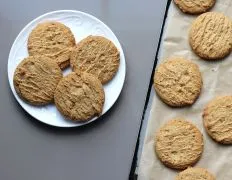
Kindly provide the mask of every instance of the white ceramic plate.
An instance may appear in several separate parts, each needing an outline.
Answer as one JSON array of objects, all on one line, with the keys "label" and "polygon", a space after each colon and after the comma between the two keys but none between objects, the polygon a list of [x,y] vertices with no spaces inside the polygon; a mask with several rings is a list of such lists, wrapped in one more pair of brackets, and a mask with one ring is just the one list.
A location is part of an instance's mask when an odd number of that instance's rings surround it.
[{"label": "white ceramic plate", "polygon": [[[36,119],[40,121],[49,125],[60,127],[72,127],[81,126],[91,122],[98,118],[94,118],[87,122],[83,123],[76,123],[66,119],[59,113],[54,104],[40,107],[30,105],[21,100],[15,91],[13,84],[13,78],[14,72],[17,66],[24,58],[28,56],[27,45],[27,40],[29,35],[31,31],[38,23],[51,20],[60,22],[64,24],[70,28],[75,36],[76,42],[78,42],[89,35],[100,35],[105,37],[111,40],[116,46],[120,52],[120,64],[118,72],[112,80],[104,86],[105,94],[105,102],[102,115],[108,111],[116,101],[122,89],[124,83],[126,71],[126,67],[124,54],[121,46],[117,38],[114,34],[109,27],[99,20],[91,15],[79,11],[67,10],[56,11],[47,13],[35,19],[28,24],[19,34],[15,40],[10,51],[8,62],[8,77],[11,89],[15,97],[21,106],[31,115]],[[69,73],[71,69],[67,69],[64,73],[65,74]]]}]

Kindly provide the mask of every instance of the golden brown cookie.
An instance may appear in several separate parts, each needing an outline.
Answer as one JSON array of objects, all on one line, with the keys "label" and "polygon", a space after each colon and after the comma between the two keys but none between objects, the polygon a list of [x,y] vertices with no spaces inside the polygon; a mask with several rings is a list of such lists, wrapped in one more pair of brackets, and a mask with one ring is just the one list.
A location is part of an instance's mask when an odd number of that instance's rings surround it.
[{"label": "golden brown cookie", "polygon": [[179,173],[175,180],[216,180],[216,178],[209,172],[205,169],[197,167],[195,168],[189,168]]},{"label": "golden brown cookie", "polygon": [[119,52],[113,43],[109,40],[103,37],[99,36],[88,36],[88,37],[84,39],[80,42],[78,43],[76,48],[72,51],[70,62],[71,66],[74,71],[79,70],[90,73],[94,75],[99,78],[102,83],[104,84],[111,80],[113,78],[117,71],[119,67],[120,60],[120,56]]},{"label": "golden brown cookie", "polygon": [[214,6],[214,5],[216,1],[217,0],[174,0],[175,3],[179,8],[182,12],[190,14],[198,14],[203,13],[207,11]]},{"label": "golden brown cookie", "polygon": [[28,102],[34,105],[42,105],[47,104],[52,102],[54,98],[54,94],[56,87],[58,83],[62,77],[62,72],[56,62],[47,57],[43,56],[30,56],[26,58],[17,66],[17,67],[15,71],[13,80],[15,89],[19,96],[21,97]]},{"label": "golden brown cookie", "polygon": [[193,104],[200,94],[202,86],[202,79],[201,74],[197,65],[190,61],[182,58],[172,58],[159,65],[155,72],[154,79],[154,86],[157,93],[163,101],[164,102],[169,105],[175,107],[180,107],[189,105]]},{"label": "golden brown cookie", "polygon": [[62,70],[63,69],[70,65],[70,54],[72,49],[75,45],[75,39],[71,31],[68,27],[61,23],[57,22],[46,22],[44,23],[38,24],[32,31],[29,36],[28,41],[28,49],[29,55],[45,55],[56,61]]},{"label": "golden brown cookie", "polygon": [[231,50],[232,40],[232,23],[230,19],[223,14],[222,13],[214,12],[208,12],[199,16],[193,23],[190,30],[189,37],[189,41],[190,45],[195,53],[202,58],[208,60],[212,60],[219,59],[223,58],[229,54]]},{"label": "golden brown cookie", "polygon": [[103,87],[101,83],[96,77],[91,74],[84,72],[77,71],[70,74],[66,76],[60,81],[58,85],[55,94],[55,98],[54,96],[56,106],[61,113],[66,117],[74,121],[85,121],[89,120],[95,116],[99,116],[102,112],[105,98],[104,91]]},{"label": "golden brown cookie", "polygon": [[221,96],[223,97],[218,97],[212,100],[205,108],[203,114],[203,118],[204,126],[206,129],[209,135],[216,141],[223,144],[232,144],[232,96]]},{"label": "golden brown cookie", "polygon": [[181,119],[176,119],[168,122],[162,127],[160,129],[156,135],[155,144],[155,150],[157,155],[161,162],[168,167],[175,169],[184,169],[196,163],[200,158],[203,151],[203,137],[201,133],[196,126],[189,122]]}]

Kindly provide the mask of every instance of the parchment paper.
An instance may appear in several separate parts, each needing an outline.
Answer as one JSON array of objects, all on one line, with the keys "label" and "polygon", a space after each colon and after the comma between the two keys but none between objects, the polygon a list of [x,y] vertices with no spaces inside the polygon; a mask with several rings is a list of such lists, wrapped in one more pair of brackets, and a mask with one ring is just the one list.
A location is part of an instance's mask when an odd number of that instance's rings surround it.
[{"label": "parchment paper", "polygon": [[[155,95],[153,101],[148,123],[139,167],[138,178],[140,180],[174,180],[178,172],[178,171],[173,170],[166,167],[158,160],[153,148],[155,134],[159,128],[169,120],[178,117],[182,117],[190,121],[198,127],[203,134],[204,138],[204,152],[199,162],[195,166],[206,168],[216,176],[217,180],[232,180],[232,145],[230,146],[221,145],[213,141],[207,134],[203,127],[202,118],[202,112],[205,105],[214,97],[220,95],[232,95],[232,54],[223,60],[222,61],[212,62],[205,61],[196,56],[191,50],[188,41],[188,33],[192,22],[197,16],[183,14],[172,2],[169,11],[159,55],[159,59],[158,64],[165,60],[166,58],[176,56],[182,56],[198,64],[202,73],[203,81],[203,87],[202,92],[199,98],[193,106],[185,108],[171,108],[166,105]],[[211,11],[223,12],[226,15],[232,18],[232,0],[217,0],[215,7]]]}]

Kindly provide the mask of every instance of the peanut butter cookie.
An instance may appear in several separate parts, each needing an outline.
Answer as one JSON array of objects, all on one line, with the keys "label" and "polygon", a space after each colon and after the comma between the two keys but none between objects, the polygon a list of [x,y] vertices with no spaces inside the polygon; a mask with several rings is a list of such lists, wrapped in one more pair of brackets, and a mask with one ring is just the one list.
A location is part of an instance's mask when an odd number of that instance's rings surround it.
[{"label": "peanut butter cookie", "polygon": [[95,116],[99,116],[102,112],[105,98],[104,91],[103,87],[100,81],[94,75],[84,72],[76,71],[64,77],[59,83],[56,90],[54,98],[56,106],[61,113],[62,114],[69,119],[75,121],[85,121],[89,120]]},{"label": "peanut butter cookie", "polygon": [[182,12],[190,14],[198,14],[203,13],[207,11],[214,6],[214,5],[216,1],[217,0],[174,0],[175,3],[179,8]]},{"label": "peanut butter cookie", "polygon": [[230,19],[223,14],[222,13],[214,12],[208,12],[199,16],[193,23],[190,30],[189,37],[189,42],[192,49],[197,55],[204,59],[208,60],[212,60],[221,59],[230,54],[232,45],[232,23]]},{"label": "peanut butter cookie", "polygon": [[208,104],[204,110],[203,117],[204,126],[206,129],[209,135],[216,141],[223,144],[232,144],[232,96],[224,96],[222,97],[218,97],[214,99]]},{"label": "peanut butter cookie", "polygon": [[17,66],[17,67],[15,71],[13,80],[15,89],[19,96],[28,102],[34,105],[42,105],[47,104],[52,102],[54,98],[54,94],[56,87],[58,83],[62,77],[62,72],[56,62],[49,58],[44,56],[30,56],[26,58]]},{"label": "peanut butter cookie", "polygon": [[73,70],[79,70],[90,73],[94,75],[99,78],[100,81],[104,84],[111,80],[113,78],[117,71],[119,67],[120,60],[120,56],[119,52],[113,43],[109,40],[103,37],[99,36],[88,36],[88,37],[84,39],[80,42],[78,43],[76,48],[72,51],[70,64]]},{"label": "peanut butter cookie", "polygon": [[155,72],[154,79],[154,86],[157,93],[163,102],[164,102],[169,105],[175,107],[180,107],[189,105],[193,104],[200,94],[202,86],[202,79],[201,74],[197,65],[190,61],[182,58],[171,58],[165,62],[161,64],[160,64]]},{"label": "peanut butter cookie", "polygon": [[158,157],[165,166],[175,169],[184,169],[196,163],[200,158],[203,151],[203,137],[201,133],[196,126],[189,122],[181,119],[176,119],[168,122],[159,130],[156,136],[155,143],[155,150]]},{"label": "peanut butter cookie", "polygon": [[216,180],[216,178],[209,172],[205,169],[196,167],[197,168],[189,168],[179,173],[177,177],[176,176],[176,180]]},{"label": "peanut butter cookie", "polygon": [[75,40],[74,36],[69,28],[63,24],[58,22],[46,22],[44,23],[38,24],[32,31],[29,36],[28,41],[28,49],[29,55],[45,55],[56,61],[62,70],[63,69],[70,65],[70,54],[72,49],[75,45]]}]

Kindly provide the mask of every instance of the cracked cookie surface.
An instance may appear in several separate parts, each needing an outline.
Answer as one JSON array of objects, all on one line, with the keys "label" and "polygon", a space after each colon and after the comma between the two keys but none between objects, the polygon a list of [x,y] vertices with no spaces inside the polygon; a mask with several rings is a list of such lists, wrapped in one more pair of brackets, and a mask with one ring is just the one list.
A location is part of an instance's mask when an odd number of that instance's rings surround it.
[{"label": "cracked cookie surface", "polygon": [[206,12],[208,10],[213,7],[216,1],[217,0],[174,0],[175,3],[179,8],[182,12],[190,14],[198,14]]},{"label": "cracked cookie surface", "polygon": [[175,179],[176,180],[216,180],[216,179],[210,172],[203,168],[195,167],[193,168],[189,168],[179,173]]},{"label": "cracked cookie surface", "polygon": [[29,36],[28,41],[28,45],[27,43],[29,55],[45,55],[50,58],[56,61],[62,70],[63,69],[70,65],[70,54],[72,49],[75,45],[75,40],[74,36],[69,28],[63,24],[58,22],[47,22],[39,24],[32,30],[32,31]]},{"label": "cracked cookie surface", "polygon": [[76,71],[78,72],[73,72],[63,78],[59,83],[56,90],[54,98],[56,106],[61,113],[62,114],[69,119],[75,121],[87,121],[95,116],[99,116],[102,112],[105,99],[104,89],[100,81],[96,77],[91,74],[84,72]]},{"label": "cracked cookie surface", "polygon": [[216,141],[223,144],[232,144],[232,96],[222,96],[214,99],[205,107],[203,114],[203,118],[204,126],[206,129],[209,135]]},{"label": "cracked cookie surface", "polygon": [[181,119],[175,119],[168,122],[157,132],[154,145],[155,151],[158,157],[165,166],[175,169],[184,169],[194,164],[199,160],[201,155],[203,151],[203,137],[201,133],[196,126],[189,122],[185,120]]},{"label": "cracked cookie surface", "polygon": [[52,102],[54,98],[54,94],[56,87],[58,83],[62,77],[62,72],[57,63],[50,59],[50,58],[43,56],[30,56],[26,58],[17,66],[17,67],[15,71],[13,80],[15,89],[16,91],[19,95],[21,97],[28,102],[34,105],[42,105],[47,104]]},{"label": "cracked cookie surface", "polygon": [[214,12],[208,12],[199,16],[192,24],[189,35],[189,42],[192,49],[197,55],[204,59],[209,60],[214,60],[221,59],[225,57],[230,54],[232,45],[232,23],[230,19],[223,14],[222,13]]},{"label": "cracked cookie surface", "polygon": [[155,72],[154,79],[154,86],[157,93],[163,102],[164,102],[169,105],[174,107],[178,107],[190,105],[194,103],[200,94],[202,86],[202,79],[201,74],[197,65],[192,62],[188,60],[186,60],[180,57],[176,58],[172,58],[159,65]]},{"label": "cracked cookie surface", "polygon": [[111,80],[115,75],[118,70],[120,61],[120,56],[119,52],[113,43],[109,40],[103,37],[99,36],[88,36],[88,37],[84,39],[78,43],[76,48],[72,50],[70,62],[73,71],[79,70],[90,73],[94,75],[104,84]]}]

